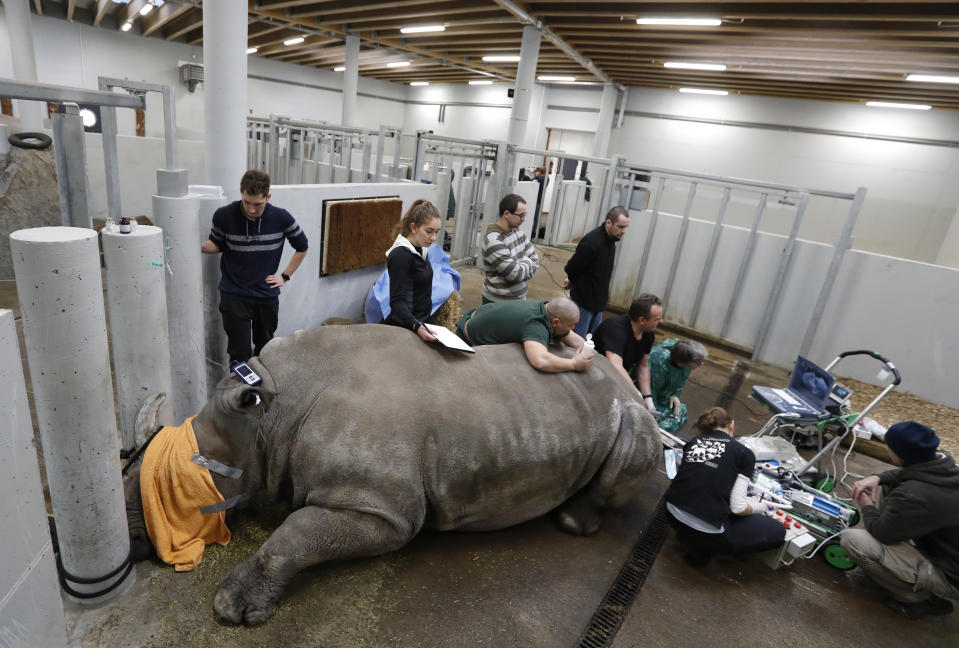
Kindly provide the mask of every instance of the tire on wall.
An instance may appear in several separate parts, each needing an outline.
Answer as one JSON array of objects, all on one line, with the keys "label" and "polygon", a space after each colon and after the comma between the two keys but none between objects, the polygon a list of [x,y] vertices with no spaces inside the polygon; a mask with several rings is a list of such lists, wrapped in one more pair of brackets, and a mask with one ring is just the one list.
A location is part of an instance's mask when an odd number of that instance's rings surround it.
[{"label": "tire on wall", "polygon": [[51,137],[43,133],[35,132],[20,132],[22,133],[13,134],[8,137],[8,140],[11,145],[18,148],[40,150],[48,148],[52,143]]}]

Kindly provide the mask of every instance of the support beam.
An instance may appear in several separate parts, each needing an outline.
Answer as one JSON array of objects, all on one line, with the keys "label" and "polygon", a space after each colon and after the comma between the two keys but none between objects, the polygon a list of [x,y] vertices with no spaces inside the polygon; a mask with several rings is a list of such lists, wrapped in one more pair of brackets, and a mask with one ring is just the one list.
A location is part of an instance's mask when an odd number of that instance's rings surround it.
[{"label": "support beam", "polygon": [[[343,88],[341,122],[342,126],[357,126],[357,99],[360,37],[352,34],[346,37],[345,55],[346,59],[345,65],[346,69],[343,73]],[[375,172],[379,174],[379,168]]]},{"label": "support beam", "polygon": [[239,182],[246,169],[247,56],[246,52],[248,23],[246,3],[221,0],[214,0],[203,4],[204,104],[205,141],[205,184],[223,187],[228,199],[239,199]]},{"label": "support beam", "polygon": [[615,86],[611,84],[604,85],[597,125],[597,129],[594,138],[593,157],[603,158],[608,156],[609,145],[614,119],[617,96],[617,91]]},{"label": "support beam", "polygon": [[94,16],[92,24],[95,27],[99,25],[112,3],[112,0],[96,0],[95,6],[93,9]]},{"label": "support beam", "polygon": [[[36,59],[28,0],[6,0],[5,11],[14,78],[26,82],[37,82]],[[19,132],[34,132],[43,130],[44,105],[34,102],[18,101],[18,113],[20,120]],[[43,13],[37,0],[37,14]],[[5,96],[13,97],[13,94],[1,93]]]},{"label": "support beam", "polygon": [[541,38],[541,30],[528,24],[523,29],[520,57],[517,72],[513,102],[506,140],[507,142],[517,144],[525,142],[525,136],[529,118],[531,97],[539,54]]}]

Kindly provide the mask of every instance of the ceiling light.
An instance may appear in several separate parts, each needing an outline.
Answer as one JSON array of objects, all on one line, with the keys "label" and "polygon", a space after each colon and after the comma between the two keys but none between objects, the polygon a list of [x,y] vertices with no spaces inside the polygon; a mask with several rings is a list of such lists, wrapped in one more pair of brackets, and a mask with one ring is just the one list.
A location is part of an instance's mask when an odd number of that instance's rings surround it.
[{"label": "ceiling light", "polygon": [[909,74],[906,78],[907,81],[929,82],[936,83],[959,83],[959,76],[934,75],[922,74]]},{"label": "ceiling light", "polygon": [[482,60],[486,62],[517,62],[521,60],[521,57],[518,55],[490,55],[486,56],[482,56]]},{"label": "ceiling light", "polygon": [[125,32],[130,30],[132,27],[132,23],[128,21],[122,25],[120,29]]},{"label": "ceiling light", "polygon": [[548,75],[540,75],[536,78],[541,81],[568,82],[574,82],[577,78],[574,76]]},{"label": "ceiling light", "polygon": [[402,67],[406,67],[411,65],[410,61],[395,61],[387,63],[387,67],[394,68]]},{"label": "ceiling light", "polygon": [[642,25],[661,25],[684,26],[719,26],[722,21],[717,18],[664,18],[659,17],[655,18],[637,18],[636,23]]},{"label": "ceiling light", "polygon": [[141,16],[145,16],[150,13],[153,9],[154,8],[152,4],[145,4],[138,12]]},{"label": "ceiling light", "polygon": [[865,105],[871,107],[897,108],[900,109],[925,110],[931,109],[931,105],[919,104],[912,104],[896,103],[877,101],[867,101]]},{"label": "ceiling light", "polygon": [[415,82],[410,82],[409,86],[429,86],[429,82],[427,81],[413,81]]},{"label": "ceiling light", "polygon": [[305,37],[296,37],[286,40],[283,42],[285,46],[290,46],[299,44],[304,42]]},{"label": "ceiling light", "polygon": [[482,85],[492,85],[494,81],[490,80],[469,80],[467,84],[477,86]]},{"label": "ceiling light", "polygon": [[93,111],[88,108],[81,108],[79,111],[79,115],[85,128],[93,127],[97,122],[97,115]]},{"label": "ceiling light", "polygon": [[441,25],[428,25],[426,26],[421,26],[405,27],[400,29],[400,32],[406,34],[436,32],[441,32],[445,31],[445,26]]},{"label": "ceiling light", "polygon": [[724,96],[728,95],[728,91],[722,90],[709,89],[697,88],[689,88],[681,87],[678,92],[685,93],[716,95]]},{"label": "ceiling light", "polygon": [[718,71],[725,71],[727,67],[723,64],[699,63],[676,62],[668,61],[664,63],[664,67],[670,68],[687,69],[699,70]]},{"label": "ceiling light", "polygon": [[258,50],[258,48],[256,47],[249,47],[251,48],[247,48],[246,53],[249,54],[247,55],[256,53]]},{"label": "ceiling light", "polygon": [[346,70],[345,66],[337,66],[333,68],[334,73],[335,72],[342,72]]}]

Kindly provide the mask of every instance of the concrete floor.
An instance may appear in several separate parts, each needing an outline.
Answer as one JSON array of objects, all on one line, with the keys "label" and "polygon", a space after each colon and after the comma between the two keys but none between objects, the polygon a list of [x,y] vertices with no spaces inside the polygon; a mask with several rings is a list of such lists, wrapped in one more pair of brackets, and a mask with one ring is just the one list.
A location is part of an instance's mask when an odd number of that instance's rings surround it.
[{"label": "concrete floor", "polygon": [[[233,648],[251,646],[574,646],[649,520],[668,483],[661,469],[651,475],[640,497],[622,510],[608,513],[600,533],[585,539],[561,533],[547,517],[490,534],[424,533],[398,552],[376,558],[325,564],[303,572],[289,589],[281,609],[269,623],[259,629],[221,625],[212,611],[212,599],[221,579],[260,545],[284,514],[270,506],[260,506],[260,514],[241,513],[230,523],[235,537],[228,548],[209,547],[197,571],[176,574],[171,567],[148,561],[136,565],[137,581],[129,595],[93,611],[66,603],[71,646],[221,646]],[[755,559],[717,560],[701,570],[687,565],[671,531],[644,584],[611,645],[617,648],[640,646],[813,646],[928,647],[959,646],[959,614],[916,622],[898,617],[881,606],[881,592],[857,570],[841,572],[817,557],[774,571]],[[734,363],[745,358],[713,348],[708,362],[693,374],[683,396],[693,414],[715,403],[728,383]],[[746,398],[753,384],[786,385],[787,371],[750,363],[748,376],[729,407],[741,435],[757,430],[767,419],[763,410]],[[530,298],[558,296],[568,251],[541,248],[544,265],[531,286]],[[463,268],[463,308],[478,305],[482,279],[474,268]],[[853,453],[849,471],[867,474],[889,467],[869,457]],[[11,288],[0,282],[0,307],[10,307]]]}]

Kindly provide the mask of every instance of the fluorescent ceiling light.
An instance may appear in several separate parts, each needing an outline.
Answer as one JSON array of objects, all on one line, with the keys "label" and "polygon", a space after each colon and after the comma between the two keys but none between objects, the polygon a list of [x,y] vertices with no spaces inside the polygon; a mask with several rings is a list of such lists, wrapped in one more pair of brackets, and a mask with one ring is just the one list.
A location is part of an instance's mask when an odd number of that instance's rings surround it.
[{"label": "fluorescent ceiling light", "polygon": [[672,61],[668,61],[664,63],[664,67],[668,68],[687,69],[717,71],[725,71],[727,67],[723,64],[699,63],[676,62]]},{"label": "fluorescent ceiling light", "polygon": [[427,81],[413,81],[415,82],[410,82],[409,86],[429,86],[429,82]]},{"label": "fluorescent ceiling light", "polygon": [[121,30],[125,32],[128,31],[132,28],[132,23],[128,21],[121,26]]},{"label": "fluorescent ceiling light", "polygon": [[396,61],[387,63],[387,67],[394,68],[410,66],[412,62],[408,61]]},{"label": "fluorescent ceiling light", "polygon": [[304,42],[305,37],[296,37],[284,41],[284,46],[290,46],[299,44]]},{"label": "fluorescent ceiling light", "polygon": [[145,16],[150,13],[153,9],[154,8],[152,4],[145,4],[139,11],[140,16]]},{"label": "fluorescent ceiling light", "polygon": [[518,55],[490,55],[486,56],[482,56],[482,60],[486,62],[517,62],[521,60],[521,57]]},{"label": "fluorescent ceiling light", "polygon": [[436,32],[441,32],[445,31],[445,26],[441,25],[427,25],[425,26],[419,26],[405,27],[400,29],[400,32],[406,34]]},{"label": "fluorescent ceiling light", "polygon": [[875,101],[867,101],[865,106],[874,107],[895,108],[902,109],[923,110],[927,110],[931,109],[931,105],[917,104],[910,104]]},{"label": "fluorescent ceiling light", "polygon": [[536,78],[541,81],[569,82],[574,82],[577,78],[574,76],[550,75],[540,75]]},{"label": "fluorescent ceiling light", "polygon": [[685,26],[720,26],[721,20],[717,18],[658,18],[637,18],[636,23],[642,25],[662,25]]},{"label": "fluorescent ceiling light", "polygon": [[906,78],[907,81],[929,82],[936,83],[959,83],[959,76],[934,75],[922,74],[909,74]]},{"label": "fluorescent ceiling light", "polygon": [[713,95],[717,95],[724,96],[728,95],[728,91],[722,90],[709,89],[697,88],[687,88],[683,87],[679,89],[679,92],[686,93],[702,94]]},{"label": "fluorescent ceiling light", "polygon": [[253,54],[257,52],[259,48],[255,47],[251,47],[246,50],[247,55],[248,54]]},{"label": "fluorescent ceiling light", "polygon": [[492,85],[494,81],[490,80],[469,80],[467,84],[477,86],[482,85]]},{"label": "fluorescent ceiling light", "polygon": [[337,66],[333,68],[334,73],[335,72],[342,72],[346,70],[345,66]]}]

